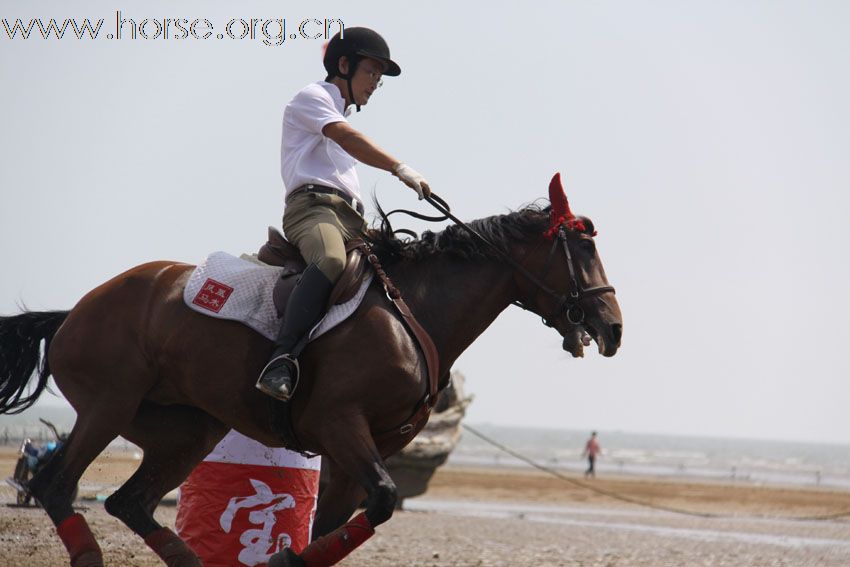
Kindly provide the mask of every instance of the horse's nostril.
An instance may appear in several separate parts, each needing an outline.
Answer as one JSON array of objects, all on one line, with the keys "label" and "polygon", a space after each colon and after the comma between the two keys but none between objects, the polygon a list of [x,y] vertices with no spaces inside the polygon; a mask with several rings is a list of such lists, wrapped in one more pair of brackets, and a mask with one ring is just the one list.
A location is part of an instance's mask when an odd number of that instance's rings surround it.
[{"label": "horse's nostril", "polygon": [[622,334],[622,324],[613,324],[611,326],[613,337],[617,344],[619,345],[621,340]]}]

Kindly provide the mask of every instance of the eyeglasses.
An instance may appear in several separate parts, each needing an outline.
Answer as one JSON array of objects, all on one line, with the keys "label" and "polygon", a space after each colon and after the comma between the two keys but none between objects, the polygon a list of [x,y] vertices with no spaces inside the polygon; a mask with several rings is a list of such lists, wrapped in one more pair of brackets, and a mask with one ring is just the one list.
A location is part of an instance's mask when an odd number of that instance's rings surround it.
[{"label": "eyeglasses", "polygon": [[376,88],[380,88],[383,85],[382,74],[381,72],[372,71],[363,69],[372,82],[376,84]]}]

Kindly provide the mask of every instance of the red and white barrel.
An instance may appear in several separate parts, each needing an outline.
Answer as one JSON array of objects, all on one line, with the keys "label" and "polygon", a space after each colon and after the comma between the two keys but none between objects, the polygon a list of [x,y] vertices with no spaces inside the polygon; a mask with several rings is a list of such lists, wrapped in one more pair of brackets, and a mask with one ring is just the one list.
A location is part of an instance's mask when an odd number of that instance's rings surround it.
[{"label": "red and white barrel", "polygon": [[208,567],[240,565],[252,566],[266,563],[271,555],[289,546],[298,554],[309,544],[319,485],[320,457],[308,458],[283,448],[270,448],[232,430],[195,469],[181,486],[176,522],[177,532]]}]

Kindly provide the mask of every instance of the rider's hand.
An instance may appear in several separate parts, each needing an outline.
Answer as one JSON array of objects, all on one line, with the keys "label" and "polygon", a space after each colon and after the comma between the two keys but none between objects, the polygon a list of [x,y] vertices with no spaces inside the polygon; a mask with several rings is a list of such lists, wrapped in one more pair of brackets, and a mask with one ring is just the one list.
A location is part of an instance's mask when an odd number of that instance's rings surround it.
[{"label": "rider's hand", "polygon": [[428,182],[424,177],[412,168],[403,163],[399,163],[393,168],[392,173],[408,186],[416,191],[420,200],[430,196],[431,192]]}]

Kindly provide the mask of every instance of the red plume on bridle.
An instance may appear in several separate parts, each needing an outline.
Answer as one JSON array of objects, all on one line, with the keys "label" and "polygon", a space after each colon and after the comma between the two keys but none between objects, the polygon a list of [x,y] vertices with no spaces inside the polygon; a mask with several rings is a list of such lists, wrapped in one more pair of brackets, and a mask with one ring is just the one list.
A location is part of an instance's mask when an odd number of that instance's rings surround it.
[{"label": "red plume on bridle", "polygon": [[581,232],[586,231],[586,227],[583,221],[575,216],[570,209],[568,200],[565,193],[561,180],[559,171],[553,177],[549,185],[549,195],[551,206],[551,212],[550,214],[551,224],[549,229],[545,235],[551,239],[558,233],[560,226],[565,224],[568,230],[577,230]]}]

